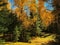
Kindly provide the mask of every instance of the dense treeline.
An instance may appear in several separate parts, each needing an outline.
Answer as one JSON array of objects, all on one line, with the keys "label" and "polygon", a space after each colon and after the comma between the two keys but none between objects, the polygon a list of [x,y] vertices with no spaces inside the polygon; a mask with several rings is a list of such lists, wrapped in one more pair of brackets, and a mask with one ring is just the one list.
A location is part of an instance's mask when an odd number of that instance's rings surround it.
[{"label": "dense treeline", "polygon": [[[60,23],[60,19],[59,21],[60,17],[60,10],[59,12],[60,8],[59,10],[60,6],[59,0],[58,1],[54,0],[53,2],[54,2],[52,7],[54,7],[54,10],[52,11],[46,9],[43,4],[45,4],[43,3],[48,1],[43,0],[39,0],[38,3],[38,5],[35,0],[27,1],[29,0],[14,0],[15,4],[15,5],[17,8],[13,10],[11,9],[9,5],[11,4],[7,1],[9,0],[0,0],[0,40],[8,41],[12,41],[16,42],[19,41],[23,42],[27,42],[33,37],[37,37],[38,36],[43,37],[41,36],[46,36],[46,34],[50,34],[48,35],[52,34],[56,34],[57,35],[56,39],[59,40],[60,40],[58,35],[60,35],[60,27],[59,29]],[[27,12],[29,11],[26,12],[24,11],[29,9],[31,11]],[[26,10],[24,7],[25,5],[27,8]]]}]

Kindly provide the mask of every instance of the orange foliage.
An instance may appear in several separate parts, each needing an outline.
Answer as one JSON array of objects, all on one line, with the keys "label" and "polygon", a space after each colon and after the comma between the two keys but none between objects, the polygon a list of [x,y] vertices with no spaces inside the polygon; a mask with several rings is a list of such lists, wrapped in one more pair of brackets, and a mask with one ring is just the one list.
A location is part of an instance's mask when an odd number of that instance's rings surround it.
[{"label": "orange foliage", "polygon": [[52,12],[46,10],[44,6],[44,1],[43,0],[39,0],[39,7],[40,15],[42,22],[43,26],[44,24],[46,28],[47,27],[54,21],[55,17],[52,13]]},{"label": "orange foliage", "polygon": [[[24,21],[23,22],[23,24],[25,28],[30,27],[28,26],[33,25],[36,20],[36,16],[35,15],[33,19],[28,19],[28,18],[26,14],[23,9],[24,5],[29,1],[27,0],[15,0],[15,4],[18,8],[15,9],[15,13],[17,13],[18,20]],[[34,3],[32,3],[36,0],[33,0],[33,1],[31,0],[32,1],[29,5],[26,6],[29,6],[30,10],[33,11],[31,10],[36,11],[36,8]],[[20,12],[23,11],[22,13]],[[22,9],[21,10],[21,8],[22,8]]]},{"label": "orange foliage", "polygon": [[6,10],[11,10],[11,7],[9,6],[11,6],[9,2],[6,0],[2,0],[1,2],[0,0],[0,4],[7,3],[5,6],[0,6],[0,10],[2,10],[4,8],[8,9]]},{"label": "orange foliage", "polygon": [[35,0],[31,0],[29,5],[28,5],[31,11],[36,12],[37,11],[36,2]]},{"label": "orange foliage", "polygon": [[9,2],[6,6],[9,11],[11,8],[11,4]]},{"label": "orange foliage", "polygon": [[[36,16],[35,15],[32,19],[28,19],[27,15],[26,14],[23,9],[24,5],[28,4],[27,5],[29,7],[30,11],[32,11],[34,14],[37,10],[37,9],[36,5],[35,0],[30,0],[30,3],[28,5],[29,0],[28,2],[28,0],[13,0],[15,1],[15,5],[19,8],[16,8],[15,12],[17,13],[17,16],[19,20],[23,21],[23,25],[26,27],[30,27],[29,26],[34,24],[34,21],[35,23],[38,17]],[[43,26],[44,24],[46,28],[47,27],[54,21],[55,17],[51,12],[47,11],[46,10],[44,6],[44,1],[43,0],[39,0],[39,2],[38,7],[39,5],[38,10],[39,11],[42,22]],[[22,14],[21,12],[22,10]]]},{"label": "orange foliage", "polygon": [[27,20],[23,22],[24,27],[27,28],[31,25],[30,21],[27,21]]},{"label": "orange foliage", "polygon": [[15,1],[15,5],[18,7],[23,8],[23,7],[27,2],[29,0],[13,0]]},{"label": "orange foliage", "polygon": [[23,12],[21,16],[20,15],[20,20],[25,21],[27,20],[27,15]]},{"label": "orange foliage", "polygon": [[45,26],[49,26],[54,20],[55,16],[52,14],[48,12],[43,12],[43,14],[41,16],[42,22]]},{"label": "orange foliage", "polygon": [[37,16],[34,16],[32,19],[32,21],[33,23],[37,21]]},{"label": "orange foliage", "polygon": [[36,10],[36,5],[35,4],[31,4],[30,6],[30,10],[35,12]]},{"label": "orange foliage", "polygon": [[15,12],[17,15],[18,20],[19,20],[23,21],[27,19],[27,16],[25,12],[23,12],[21,13],[19,8],[17,8],[16,7]]}]

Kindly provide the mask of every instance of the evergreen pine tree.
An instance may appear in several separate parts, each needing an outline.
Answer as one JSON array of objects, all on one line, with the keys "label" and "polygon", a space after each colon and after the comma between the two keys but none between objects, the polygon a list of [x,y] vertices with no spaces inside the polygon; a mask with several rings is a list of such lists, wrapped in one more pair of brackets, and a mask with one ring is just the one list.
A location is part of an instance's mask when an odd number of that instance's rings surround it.
[{"label": "evergreen pine tree", "polygon": [[14,36],[14,40],[16,43],[19,39],[20,34],[19,29],[16,25],[14,32],[13,30]]},{"label": "evergreen pine tree", "polygon": [[41,22],[42,24],[39,13],[37,16],[36,27],[36,32],[38,36],[41,35],[42,29],[42,27]]},{"label": "evergreen pine tree", "polygon": [[7,2],[8,1],[0,0],[0,33],[3,33],[7,31],[9,29],[5,26],[7,25],[7,19],[8,21],[7,17],[9,13],[8,12],[8,11],[6,7],[7,3]]},{"label": "evergreen pine tree", "polygon": [[[13,38],[11,39],[11,36],[9,36],[10,39],[7,39],[8,38],[8,36],[7,37],[5,37],[6,35],[11,35],[12,34],[13,35],[13,32],[17,22],[16,14],[12,13],[12,11],[7,8],[7,5],[8,5],[8,0],[0,0],[0,33],[3,34],[4,36],[3,38],[5,38],[6,40],[12,40]],[[7,34],[5,35],[5,34]]]}]

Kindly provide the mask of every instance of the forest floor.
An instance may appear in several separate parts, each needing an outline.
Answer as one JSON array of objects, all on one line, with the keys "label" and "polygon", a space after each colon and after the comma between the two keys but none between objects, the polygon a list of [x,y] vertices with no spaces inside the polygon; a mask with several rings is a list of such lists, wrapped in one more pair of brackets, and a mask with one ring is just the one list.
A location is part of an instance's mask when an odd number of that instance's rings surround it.
[{"label": "forest floor", "polygon": [[55,35],[51,35],[47,37],[36,37],[28,41],[31,43],[19,42],[7,42],[2,44],[1,42],[0,45],[40,45],[44,44],[47,45],[49,42],[54,41],[55,41]]}]

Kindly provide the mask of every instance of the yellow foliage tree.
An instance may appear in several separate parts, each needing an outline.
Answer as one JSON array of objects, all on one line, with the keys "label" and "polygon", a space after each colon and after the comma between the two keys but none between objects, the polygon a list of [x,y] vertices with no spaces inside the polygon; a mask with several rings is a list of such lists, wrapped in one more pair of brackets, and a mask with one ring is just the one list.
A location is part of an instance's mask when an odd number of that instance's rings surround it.
[{"label": "yellow foliage tree", "polygon": [[44,6],[44,2],[46,1],[42,0],[39,0],[39,8],[41,20],[42,20],[42,24],[46,26],[44,27],[48,27],[51,23],[53,23],[55,18],[54,14],[50,11],[47,11]]},{"label": "yellow foliage tree", "polygon": [[[32,23],[32,25],[35,21],[36,23],[37,18],[34,14],[34,12],[35,14],[37,10],[41,18],[42,22],[42,24],[46,27],[47,27],[53,22],[55,18],[54,14],[52,14],[52,12],[46,10],[44,6],[44,2],[46,1],[42,0],[38,0],[38,4],[37,6],[36,4],[36,0],[13,0],[15,1],[15,5],[19,8],[16,8],[17,15],[19,18],[20,19],[24,21],[27,21],[29,22],[31,21]],[[28,6],[30,10],[33,14],[33,18],[28,21],[29,19],[26,18],[28,18],[25,12],[24,11],[24,6],[27,5]],[[38,6],[38,9],[37,7]],[[26,22],[24,22],[24,23],[25,23]],[[31,24],[29,24],[29,25],[30,25]]]}]

